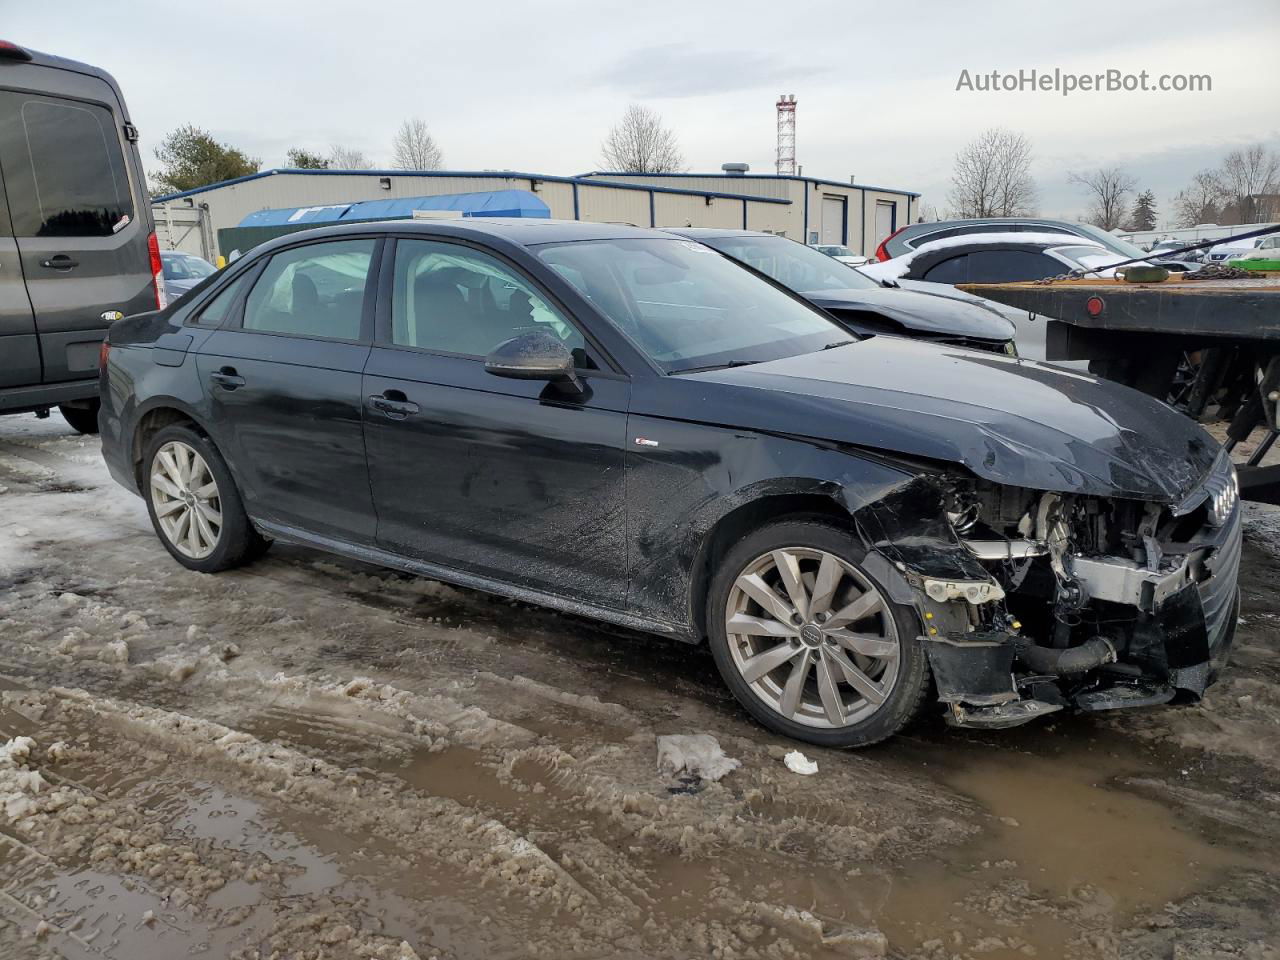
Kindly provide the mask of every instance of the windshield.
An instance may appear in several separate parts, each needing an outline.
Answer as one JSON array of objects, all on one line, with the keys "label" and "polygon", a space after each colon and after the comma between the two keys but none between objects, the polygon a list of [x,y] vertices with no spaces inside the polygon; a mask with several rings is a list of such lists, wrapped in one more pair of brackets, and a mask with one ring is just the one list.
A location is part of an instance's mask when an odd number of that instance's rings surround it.
[{"label": "windshield", "polygon": [[853,342],[854,338],[815,308],[809,307],[700,244],[688,240],[644,238],[572,242],[537,246],[536,254],[587,298],[663,370],[674,373],[771,360],[820,350],[828,346]]},{"label": "windshield", "polygon": [[1126,259],[1145,258],[1148,252],[1135,245],[1091,224],[1076,223],[1071,225],[1074,230],[1095,241],[1112,251],[1122,255]]},{"label": "windshield", "polygon": [[1053,248],[1055,253],[1066,258],[1087,269],[1095,269],[1109,266],[1120,262],[1115,253],[1111,251],[1100,249],[1095,246],[1065,246]]},{"label": "windshield", "polygon": [[162,256],[164,279],[176,280],[199,279],[208,276],[215,272],[215,268],[206,261],[197,257],[185,255],[167,255]]},{"label": "windshield", "polygon": [[790,289],[801,293],[825,290],[859,288],[863,289],[876,288],[878,284],[848,265],[842,263],[816,249],[782,237],[770,236],[739,236],[708,238],[703,241],[721,252],[766,274]]},{"label": "windshield", "polygon": [[827,256],[835,257],[850,256],[854,255],[851,249],[846,246],[840,245],[816,245],[815,249]]}]

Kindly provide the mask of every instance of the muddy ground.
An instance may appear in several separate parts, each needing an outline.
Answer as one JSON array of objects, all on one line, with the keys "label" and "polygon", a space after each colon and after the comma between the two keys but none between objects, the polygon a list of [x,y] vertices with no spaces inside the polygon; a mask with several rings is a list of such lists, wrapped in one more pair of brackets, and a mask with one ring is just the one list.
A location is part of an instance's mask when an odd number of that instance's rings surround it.
[{"label": "muddy ground", "polygon": [[[170,559],[152,534],[142,503],[109,481],[94,439],[77,437],[56,418],[0,418],[0,692],[0,941],[0,958],[330,957],[335,958],[679,957],[1142,958],[1280,958],[1280,516],[1251,510],[1243,573],[1244,603],[1233,666],[1203,705],[1091,717],[1062,716],[1003,734],[955,732],[936,722],[860,754],[804,748],[819,773],[799,777],[780,762],[789,745],[750,723],[721,686],[706,651],[279,545],[255,567],[214,577],[187,572]],[[655,735],[710,732],[742,766],[715,784],[688,784],[657,772]]]}]

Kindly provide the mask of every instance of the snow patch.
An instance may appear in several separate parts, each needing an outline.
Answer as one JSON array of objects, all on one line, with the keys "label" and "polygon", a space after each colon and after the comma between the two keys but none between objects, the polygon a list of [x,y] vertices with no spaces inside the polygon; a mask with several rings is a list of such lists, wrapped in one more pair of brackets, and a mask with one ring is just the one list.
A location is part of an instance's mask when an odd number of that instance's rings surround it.
[{"label": "snow patch", "polygon": [[788,769],[797,774],[806,776],[816,774],[818,770],[818,762],[810,760],[800,751],[790,751],[784,757],[784,762]]},{"label": "snow patch", "polygon": [[717,781],[740,766],[742,761],[726,756],[716,738],[708,734],[688,735],[661,735],[656,738],[658,770],[673,775],[683,772],[710,781]]}]

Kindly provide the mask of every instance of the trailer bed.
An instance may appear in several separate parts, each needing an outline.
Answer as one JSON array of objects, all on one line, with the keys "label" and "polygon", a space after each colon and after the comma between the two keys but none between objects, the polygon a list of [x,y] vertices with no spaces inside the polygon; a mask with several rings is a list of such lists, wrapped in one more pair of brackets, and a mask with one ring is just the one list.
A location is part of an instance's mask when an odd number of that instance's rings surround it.
[{"label": "trailer bed", "polygon": [[[1094,278],[1060,280],[1049,283],[961,284],[958,289],[1083,329],[1141,333],[1154,333],[1271,341],[1280,340],[1280,275],[1268,274],[1261,277],[1229,280],[1185,280],[1176,274],[1161,283],[1127,283],[1122,280]],[[1096,313],[1090,310],[1091,299],[1101,300],[1101,309]]]}]

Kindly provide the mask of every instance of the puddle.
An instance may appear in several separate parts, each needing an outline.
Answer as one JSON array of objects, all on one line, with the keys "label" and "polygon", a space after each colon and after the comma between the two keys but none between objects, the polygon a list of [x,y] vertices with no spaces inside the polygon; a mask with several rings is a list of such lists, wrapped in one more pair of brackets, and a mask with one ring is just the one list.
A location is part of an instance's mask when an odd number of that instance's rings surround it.
[{"label": "puddle", "polygon": [[[1117,778],[1145,769],[1144,762],[1079,747],[1049,757],[964,744],[930,761],[940,782],[976,800],[993,819],[983,821],[981,837],[947,852],[944,858],[921,861],[884,878],[883,897],[874,919],[895,946],[947,938],[951,931],[962,926],[971,944],[983,935],[1007,939],[1011,934],[1034,948],[1041,959],[1066,956],[1066,942],[1081,931],[1066,915],[1088,914],[1105,927],[1119,929],[1137,912],[1152,910],[1214,885],[1230,868],[1250,865],[1249,857],[1228,847],[1211,844],[1172,809],[1113,785]],[[998,950],[982,953],[991,960],[1006,956]]]},{"label": "puddle", "polygon": [[[222,956],[241,932],[230,928],[219,931],[191,919],[189,913],[171,910],[163,896],[140,887],[129,890],[121,877],[88,869],[64,872],[48,864],[28,874],[15,898],[29,908],[21,922],[31,930],[41,917],[54,928],[48,935],[48,944],[66,958],[96,957],[111,960],[137,960],[144,957],[178,957],[201,949]],[[149,923],[143,919],[149,911],[154,919]]]},{"label": "puddle", "polygon": [[1209,844],[1169,808],[1110,784],[1113,778],[1134,770],[1116,760],[1096,766],[1049,759],[1020,757],[1012,764],[1007,757],[947,775],[948,784],[978,800],[996,816],[1016,821],[997,824],[988,843],[1005,858],[1018,861],[1020,874],[1052,896],[1065,896],[1082,883],[1098,887],[1112,897],[1118,911],[1128,912],[1186,896],[1227,867],[1244,864],[1244,859],[1226,848]]}]

